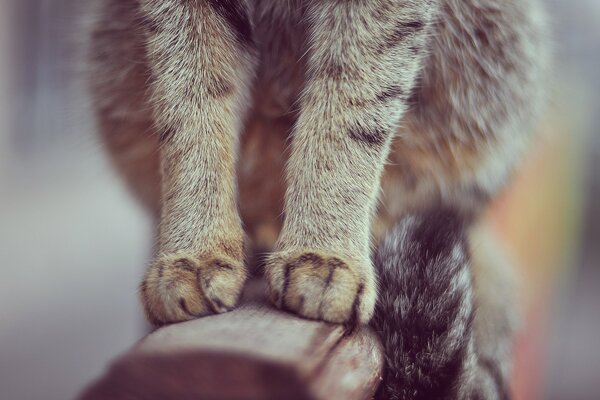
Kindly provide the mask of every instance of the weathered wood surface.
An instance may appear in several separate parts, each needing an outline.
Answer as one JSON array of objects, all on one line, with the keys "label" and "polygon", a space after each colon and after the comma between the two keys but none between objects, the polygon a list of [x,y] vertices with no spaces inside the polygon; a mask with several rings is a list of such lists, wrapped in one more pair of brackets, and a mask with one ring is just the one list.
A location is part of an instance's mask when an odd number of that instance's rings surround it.
[{"label": "weathered wood surface", "polygon": [[116,399],[231,399],[239,400],[292,399],[370,399],[379,385],[383,361],[382,349],[376,336],[369,328],[363,328],[347,336],[343,327],[302,319],[268,307],[264,300],[264,287],[255,281],[249,284],[241,307],[229,313],[164,327],[150,334],[111,366],[105,375],[82,394],[81,400]]}]

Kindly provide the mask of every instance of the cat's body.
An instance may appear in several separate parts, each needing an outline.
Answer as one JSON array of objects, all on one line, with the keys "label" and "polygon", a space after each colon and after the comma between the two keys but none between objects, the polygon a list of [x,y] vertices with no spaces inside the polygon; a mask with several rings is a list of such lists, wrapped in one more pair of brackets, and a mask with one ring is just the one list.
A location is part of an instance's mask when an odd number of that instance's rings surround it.
[{"label": "cat's body", "polygon": [[541,10],[535,0],[103,0],[91,38],[92,84],[100,129],[111,156],[136,193],[161,221],[156,261],[149,268],[140,291],[149,318],[156,323],[184,320],[233,308],[247,275],[243,256],[269,250],[265,271],[274,304],[305,316],[345,324],[367,323],[373,315],[377,288],[371,248],[379,247],[375,259],[380,272],[380,299],[375,326],[381,332],[388,351],[388,380],[381,394],[394,398],[505,398],[513,320],[504,271],[469,258],[466,231],[482,209],[506,181],[526,146],[541,102],[547,51]]}]

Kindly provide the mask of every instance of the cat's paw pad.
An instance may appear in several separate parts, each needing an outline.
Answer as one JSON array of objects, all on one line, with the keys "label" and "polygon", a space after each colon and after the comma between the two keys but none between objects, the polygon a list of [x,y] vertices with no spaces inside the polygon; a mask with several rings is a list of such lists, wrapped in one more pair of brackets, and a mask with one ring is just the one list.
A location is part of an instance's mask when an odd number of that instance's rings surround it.
[{"label": "cat's paw pad", "polygon": [[266,273],[271,301],[279,308],[291,311],[308,318],[352,325],[367,323],[373,313],[376,295],[371,265],[367,261],[366,265],[330,254],[317,251],[306,251],[292,254],[280,253],[273,254],[267,261]]},{"label": "cat's paw pad", "polygon": [[245,267],[242,262],[231,259],[226,256],[203,257],[199,258],[188,254],[171,254],[159,256],[149,267],[140,287],[140,297],[149,321],[157,325],[188,320],[207,315],[226,312],[234,308],[237,303],[243,288],[247,275]]}]

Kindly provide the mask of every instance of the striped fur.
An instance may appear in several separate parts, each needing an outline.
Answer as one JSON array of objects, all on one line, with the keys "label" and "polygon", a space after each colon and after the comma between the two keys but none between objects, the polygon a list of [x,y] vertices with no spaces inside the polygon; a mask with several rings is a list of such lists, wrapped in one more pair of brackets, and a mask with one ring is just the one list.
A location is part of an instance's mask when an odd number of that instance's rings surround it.
[{"label": "striped fur", "polygon": [[[307,56],[307,71],[292,140],[287,169],[287,190],[284,207],[286,216],[274,253],[267,261],[266,273],[272,293],[282,293],[285,265],[298,254],[317,251],[327,257],[341,258],[349,267],[349,274],[337,274],[332,286],[318,280],[307,287],[304,282],[319,268],[312,263],[297,271],[308,277],[291,282],[288,292],[296,299],[314,299],[314,306],[296,300],[292,310],[308,317],[343,323],[352,315],[348,306],[356,295],[346,292],[363,288],[357,319],[364,324],[371,318],[375,301],[375,280],[370,259],[370,222],[376,202],[384,162],[388,155],[392,138],[406,106],[404,94],[412,91],[423,56],[410,51],[410,47],[423,47],[437,9],[435,1],[411,2],[379,0],[373,1],[326,2],[310,1],[306,4],[307,38],[310,51]],[[325,288],[319,293],[315,293],[314,286]],[[318,275],[327,276],[324,272],[316,271]]]},{"label": "striped fur", "polygon": [[349,325],[367,323],[374,313],[378,289],[372,254],[373,245],[383,242],[376,259],[381,275],[380,301],[376,321],[388,349],[389,363],[385,392],[392,398],[426,398],[424,392],[443,398],[504,398],[510,364],[511,307],[498,282],[477,278],[483,264],[469,259],[465,227],[504,185],[530,142],[532,126],[541,108],[548,55],[543,15],[537,0],[98,0],[97,19],[91,31],[90,62],[94,72],[91,84],[100,132],[113,160],[139,198],[147,204],[160,223],[157,253],[139,289],[148,318],[157,324],[182,321],[234,308],[247,276],[246,257],[256,259],[256,248],[266,252],[265,273],[272,303],[302,316]]},{"label": "striped fur", "polygon": [[[484,346],[476,334],[478,314],[488,312],[485,308],[475,308],[475,297],[471,263],[467,238],[467,218],[459,212],[449,209],[436,209],[431,211],[409,215],[386,237],[377,252],[375,262],[379,271],[381,294],[379,298],[376,315],[372,323],[383,339],[386,350],[387,366],[385,381],[380,390],[380,397],[387,399],[508,399],[508,390],[506,378],[500,368],[508,359],[488,359],[480,347]],[[503,341],[502,332],[510,342],[511,327],[502,327],[498,329],[496,340]]]},{"label": "striped fur", "polygon": [[[249,12],[243,1],[211,1],[143,0],[139,12],[144,21],[150,21],[151,29],[145,29],[146,52],[150,60],[150,102],[153,107],[155,124],[161,137],[160,157],[161,161],[162,194],[158,256],[147,272],[141,294],[146,312],[152,319],[164,322],[182,320],[230,309],[236,305],[246,277],[243,248],[244,236],[236,204],[235,155],[243,117],[248,107],[249,88],[256,64],[254,52],[249,46],[252,42]],[[195,267],[195,272],[184,271],[177,267],[178,259]]]}]

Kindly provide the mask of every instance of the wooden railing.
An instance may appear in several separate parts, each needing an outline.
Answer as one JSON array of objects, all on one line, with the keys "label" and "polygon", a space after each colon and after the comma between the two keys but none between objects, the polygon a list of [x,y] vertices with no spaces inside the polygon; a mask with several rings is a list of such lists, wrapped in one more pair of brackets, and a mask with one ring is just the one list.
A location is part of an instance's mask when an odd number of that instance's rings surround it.
[{"label": "wooden railing", "polygon": [[84,400],[109,399],[113,400],[138,399],[229,399],[233,400],[300,399],[336,399],[353,400],[372,398],[381,380],[383,357],[379,341],[370,328],[361,328],[350,334],[341,326],[306,320],[271,308],[264,300],[264,287],[259,281],[252,281],[247,287],[241,307],[228,313],[163,327],[150,334],[112,364],[104,376],[90,386],[80,398]]}]

